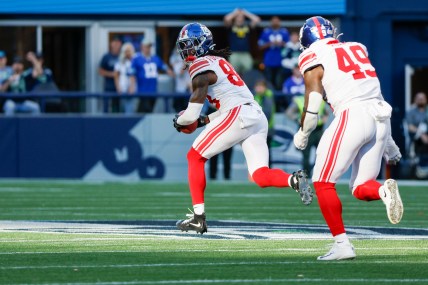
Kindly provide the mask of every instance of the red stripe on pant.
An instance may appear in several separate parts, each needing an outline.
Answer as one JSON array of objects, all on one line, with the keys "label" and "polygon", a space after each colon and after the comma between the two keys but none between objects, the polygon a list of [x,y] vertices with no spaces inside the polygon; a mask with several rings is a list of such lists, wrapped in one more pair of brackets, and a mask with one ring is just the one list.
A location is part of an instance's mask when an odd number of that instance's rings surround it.
[{"label": "red stripe on pant", "polygon": [[333,236],[345,233],[345,230],[342,217],[342,205],[335,188],[335,183],[319,182],[315,182],[313,183],[316,193],[318,202],[320,209],[329,228]]},{"label": "red stripe on pant", "polygon": [[330,146],[326,161],[323,167],[323,169],[321,173],[319,181],[324,182],[328,182],[328,178],[329,179],[334,168],[332,167],[336,164],[337,157],[339,150],[340,144],[344,131],[346,127],[347,117],[348,110],[345,110],[341,115],[338,126],[333,137],[333,142]]},{"label": "red stripe on pant", "polygon": [[236,118],[239,112],[240,108],[240,106],[237,107],[233,109],[232,109],[226,120],[222,122],[220,127],[216,128],[215,131],[211,131],[196,147],[196,149],[199,153],[203,153],[206,149],[212,145],[216,139],[228,129],[232,125]]},{"label": "red stripe on pant", "polygon": [[330,171],[326,180],[327,181],[329,181],[331,177],[332,173],[335,168],[336,163],[339,155],[340,148],[344,134],[345,133],[348,120],[348,110],[347,110],[343,113],[345,113],[344,118],[344,126],[340,135],[339,136],[339,140],[338,142],[336,154]]}]

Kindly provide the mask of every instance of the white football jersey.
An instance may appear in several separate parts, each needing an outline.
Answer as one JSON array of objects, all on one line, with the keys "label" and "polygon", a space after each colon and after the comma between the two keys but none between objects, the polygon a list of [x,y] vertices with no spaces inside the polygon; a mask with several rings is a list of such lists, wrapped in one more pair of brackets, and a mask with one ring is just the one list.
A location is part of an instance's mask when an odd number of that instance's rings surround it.
[{"label": "white football jersey", "polygon": [[302,74],[309,69],[322,64],[324,71],[322,82],[328,101],[335,113],[355,104],[359,104],[364,101],[372,99],[382,99],[380,84],[374,68],[369,61],[366,47],[360,43],[354,42],[348,42],[342,43],[335,39],[327,38],[318,41],[314,43],[299,56],[299,67]]},{"label": "white football jersey", "polygon": [[217,80],[215,84],[209,85],[207,99],[212,104],[219,110],[226,111],[243,104],[255,102],[253,95],[247,86],[228,61],[221,57],[213,56],[204,56],[193,61],[189,67],[189,72],[192,80],[197,75],[203,72],[212,71],[217,75]]}]

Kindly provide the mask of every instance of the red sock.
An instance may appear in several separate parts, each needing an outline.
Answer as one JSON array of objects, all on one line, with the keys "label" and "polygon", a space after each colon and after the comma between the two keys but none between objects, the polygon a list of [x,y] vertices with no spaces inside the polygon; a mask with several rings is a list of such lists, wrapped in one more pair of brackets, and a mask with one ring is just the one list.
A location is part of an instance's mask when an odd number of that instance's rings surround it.
[{"label": "red sock", "polygon": [[326,222],[333,236],[345,233],[345,230],[342,217],[342,205],[335,188],[335,183],[321,182],[314,182],[313,184],[315,189],[318,200],[319,206]]},{"label": "red sock", "polygon": [[206,185],[205,169],[204,165],[207,159],[203,157],[192,147],[187,155],[188,163],[188,178],[190,191],[192,199],[192,205],[204,203],[204,193]]},{"label": "red sock", "polygon": [[357,186],[353,192],[353,194],[357,199],[366,201],[379,200],[381,199],[379,195],[379,188],[383,185],[374,180],[370,180],[358,186]]},{"label": "red sock", "polygon": [[268,187],[288,187],[290,186],[288,182],[288,180],[291,175],[287,173],[280,169],[271,169],[267,167],[262,167],[258,169],[253,173],[252,177],[255,183],[259,186],[263,188]]}]

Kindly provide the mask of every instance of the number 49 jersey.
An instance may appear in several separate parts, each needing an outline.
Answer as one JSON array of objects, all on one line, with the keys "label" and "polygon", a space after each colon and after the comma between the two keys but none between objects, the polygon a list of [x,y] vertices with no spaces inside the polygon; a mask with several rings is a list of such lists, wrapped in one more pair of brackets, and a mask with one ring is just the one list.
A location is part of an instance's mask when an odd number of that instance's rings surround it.
[{"label": "number 49 jersey", "polygon": [[215,106],[218,110],[225,111],[229,110],[235,107],[246,103],[255,102],[252,94],[250,90],[231,65],[224,58],[215,56],[204,56],[193,61],[189,68],[189,71],[192,81],[194,77],[203,72],[210,71],[214,72],[217,76],[217,80],[215,84],[209,85],[207,98],[209,102]]},{"label": "number 49 jersey", "polygon": [[367,54],[367,50],[365,46],[356,42],[348,42],[342,43],[332,38],[320,40],[314,43],[299,56],[299,67],[302,74],[306,71],[321,64],[324,70],[322,82],[327,98],[327,100],[333,109],[335,114],[349,107],[371,99],[382,99],[380,84],[375,71],[368,58]]}]

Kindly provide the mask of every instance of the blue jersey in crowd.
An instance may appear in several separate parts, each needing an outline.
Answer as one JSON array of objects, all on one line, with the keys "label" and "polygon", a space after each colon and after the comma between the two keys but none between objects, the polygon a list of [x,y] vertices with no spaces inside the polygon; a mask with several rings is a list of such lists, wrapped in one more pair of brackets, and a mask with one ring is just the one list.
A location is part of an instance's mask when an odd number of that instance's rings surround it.
[{"label": "blue jersey in crowd", "polygon": [[231,50],[235,52],[249,52],[250,50],[249,41],[250,31],[250,26],[246,24],[242,26],[238,26],[236,25],[232,26],[229,32],[229,42]]},{"label": "blue jersey in crowd", "polygon": [[158,70],[166,71],[167,67],[165,63],[156,55],[150,57],[146,57],[139,52],[132,60],[132,67],[135,73],[137,85],[137,89],[139,93],[152,92],[157,92],[157,86]]},{"label": "blue jersey in crowd", "polygon": [[[114,71],[114,67],[116,63],[118,60],[118,55],[113,55],[113,54],[109,52],[103,56],[101,61],[100,63],[100,67],[105,70],[108,71]],[[105,77],[104,82],[104,91],[107,92],[116,92],[116,86],[115,88],[114,78],[109,77]]]},{"label": "blue jersey in crowd", "polygon": [[289,96],[304,95],[305,91],[305,87],[303,78],[299,79],[295,79],[291,76],[284,82],[283,87],[283,93]]},{"label": "blue jersey in crowd", "polygon": [[0,69],[0,85],[4,84],[9,78],[13,73],[13,71],[11,67],[7,66],[5,67]]},{"label": "blue jersey in crowd", "polygon": [[[272,28],[265,28],[262,33],[258,41],[258,45],[261,46],[267,43],[272,42],[270,43],[279,42],[285,42],[285,43],[289,41],[289,34],[287,29],[281,28],[277,30],[273,30]],[[280,67],[282,58],[281,53],[283,46],[271,46],[265,50],[264,55],[264,62],[265,66],[270,67]]]}]

